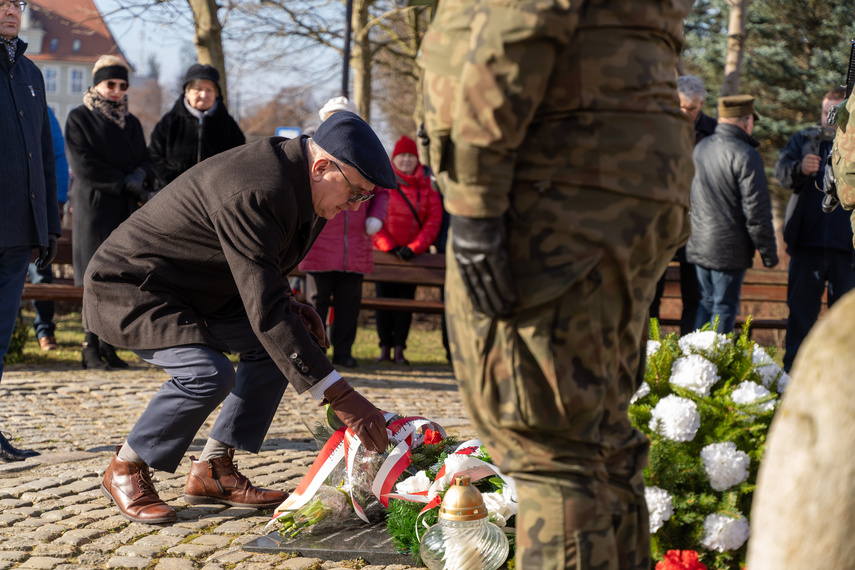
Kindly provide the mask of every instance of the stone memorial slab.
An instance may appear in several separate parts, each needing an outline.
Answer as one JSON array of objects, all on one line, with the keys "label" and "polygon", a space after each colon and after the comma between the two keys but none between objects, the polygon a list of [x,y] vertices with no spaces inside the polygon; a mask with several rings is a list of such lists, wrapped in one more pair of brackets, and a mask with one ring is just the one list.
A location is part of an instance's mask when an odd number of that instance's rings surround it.
[{"label": "stone memorial slab", "polygon": [[386,529],[385,522],[381,521],[370,525],[362,524],[332,529],[326,532],[303,533],[293,538],[282,536],[277,530],[242,546],[243,551],[274,554],[283,553],[299,553],[302,557],[317,558],[334,561],[348,560],[361,558],[372,565],[413,565],[412,555],[397,551]]}]

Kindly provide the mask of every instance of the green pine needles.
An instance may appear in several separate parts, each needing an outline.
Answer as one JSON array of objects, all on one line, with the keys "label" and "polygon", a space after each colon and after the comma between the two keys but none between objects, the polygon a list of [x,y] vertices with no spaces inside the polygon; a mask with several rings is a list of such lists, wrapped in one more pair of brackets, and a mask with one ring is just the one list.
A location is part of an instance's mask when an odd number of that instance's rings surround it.
[{"label": "green pine needles", "polygon": [[653,557],[660,561],[668,550],[695,550],[710,569],[738,570],[744,565],[752,497],[768,431],[779,395],[790,379],[774,361],[774,348],[767,352],[749,339],[747,322],[739,334],[721,335],[706,328],[681,338],[672,333],[662,339],[658,323],[652,320],[645,382],[635,396],[628,412],[635,426],[649,436],[651,443],[649,464],[644,473],[651,528]]}]

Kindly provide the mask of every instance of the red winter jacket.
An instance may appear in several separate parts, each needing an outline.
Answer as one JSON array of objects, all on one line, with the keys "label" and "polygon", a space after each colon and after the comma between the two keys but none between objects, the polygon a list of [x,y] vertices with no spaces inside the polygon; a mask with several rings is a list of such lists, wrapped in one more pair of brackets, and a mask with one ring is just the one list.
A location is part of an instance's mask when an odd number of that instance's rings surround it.
[{"label": "red winter jacket", "polygon": [[356,212],[347,209],[326,222],[326,225],[306,256],[298,266],[302,270],[311,272],[334,271],[341,271],[361,273],[369,273],[373,271],[372,239],[365,233],[365,222],[367,217],[372,216],[382,220],[386,219],[390,191],[383,188],[375,187],[374,196],[367,204],[363,204]]},{"label": "red winter jacket", "polygon": [[407,246],[417,255],[425,252],[435,240],[439,232],[442,219],[442,205],[438,194],[432,187],[420,164],[411,176],[394,169],[399,181],[399,188],[407,197],[421,219],[421,228],[412,211],[397,189],[389,189],[389,202],[387,218],[383,228],[372,237],[375,248],[387,252],[398,246]]}]

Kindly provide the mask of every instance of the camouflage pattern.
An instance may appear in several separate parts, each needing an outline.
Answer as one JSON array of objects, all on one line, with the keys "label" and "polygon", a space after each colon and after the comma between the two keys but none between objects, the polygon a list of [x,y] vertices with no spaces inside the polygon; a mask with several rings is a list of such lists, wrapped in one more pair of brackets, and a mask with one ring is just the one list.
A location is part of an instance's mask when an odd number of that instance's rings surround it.
[{"label": "camouflage pattern", "polygon": [[[838,199],[843,207],[848,210],[855,208],[855,97],[850,96],[844,105],[839,106],[837,115],[838,129],[834,139],[830,160],[833,170]],[[851,218],[853,227],[855,230],[855,218]]]},{"label": "camouflage pattern", "polygon": [[627,404],[643,378],[647,315],[657,281],[676,250],[689,237],[688,198],[692,174],[692,125],[680,111],[676,90],[676,61],[682,45],[682,21],[692,2],[637,1],[611,2],[442,0],[423,44],[420,62],[424,69],[425,126],[430,138],[430,159],[451,214],[472,217],[504,216],[508,223],[509,252],[521,301],[509,319],[492,319],[473,310],[452,256],[448,255],[446,303],[454,369],[473,423],[499,466],[517,479],[521,504],[517,524],[517,569],[648,569],[650,543],[641,472],[646,463],[648,442],[628,421]]}]

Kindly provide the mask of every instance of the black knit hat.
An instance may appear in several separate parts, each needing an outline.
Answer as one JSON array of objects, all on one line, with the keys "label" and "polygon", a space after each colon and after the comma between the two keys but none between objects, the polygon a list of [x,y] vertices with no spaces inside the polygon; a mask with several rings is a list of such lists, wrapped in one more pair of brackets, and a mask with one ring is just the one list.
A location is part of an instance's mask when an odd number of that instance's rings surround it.
[{"label": "black knit hat", "polygon": [[194,80],[208,80],[214,83],[217,89],[218,96],[221,95],[221,90],[219,84],[219,73],[217,69],[211,65],[195,63],[191,66],[186,73],[182,90],[186,91],[187,85]]},{"label": "black knit hat", "polygon": [[338,160],[356,169],[362,177],[377,187],[396,188],[396,178],[385,149],[377,136],[368,124],[356,114],[348,111],[338,111],[322,122],[312,138],[322,149]]}]

